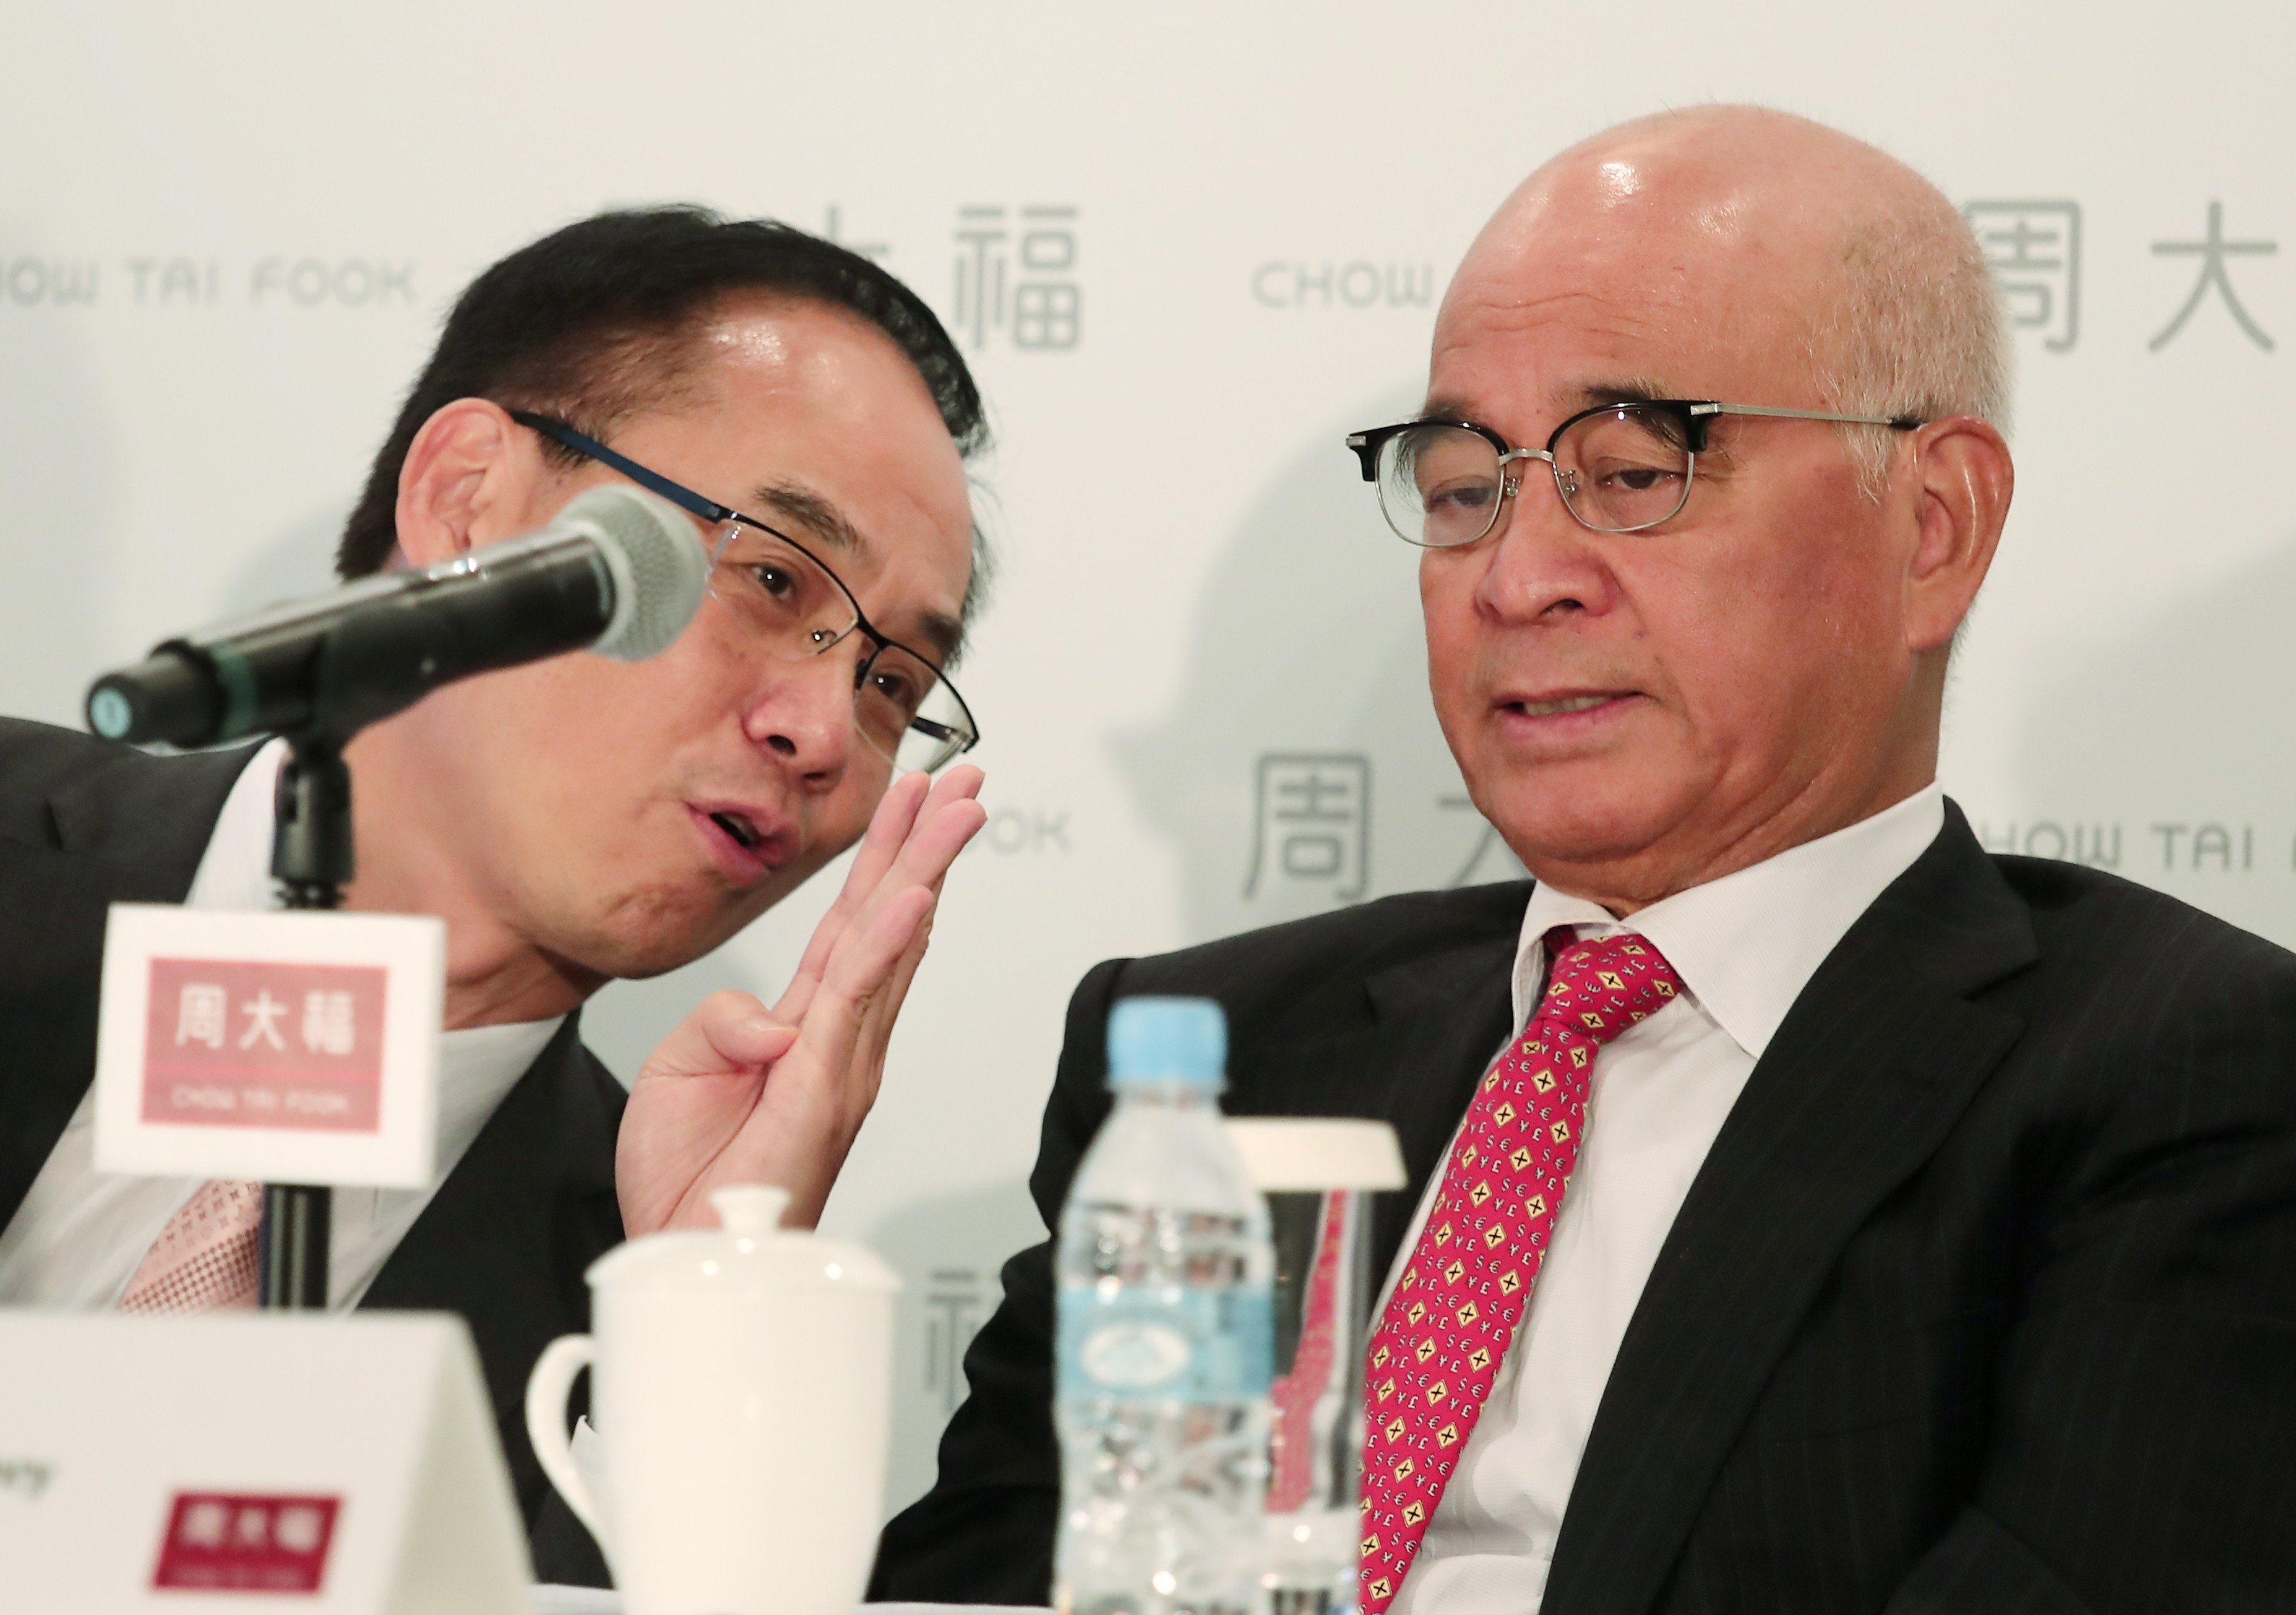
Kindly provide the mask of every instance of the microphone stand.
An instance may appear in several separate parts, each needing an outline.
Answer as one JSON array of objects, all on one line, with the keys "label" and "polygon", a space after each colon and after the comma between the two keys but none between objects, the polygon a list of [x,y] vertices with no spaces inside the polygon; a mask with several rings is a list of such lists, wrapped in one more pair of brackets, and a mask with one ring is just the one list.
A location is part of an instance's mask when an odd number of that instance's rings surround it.
[{"label": "microphone stand", "polygon": [[[342,742],[331,734],[310,732],[287,737],[290,750],[278,785],[271,872],[279,885],[284,908],[324,912],[340,906],[342,887],[355,873],[349,773],[342,755]],[[259,1233],[259,1305],[266,1309],[324,1311],[328,1304],[332,1189],[326,1185],[266,1184]]]}]

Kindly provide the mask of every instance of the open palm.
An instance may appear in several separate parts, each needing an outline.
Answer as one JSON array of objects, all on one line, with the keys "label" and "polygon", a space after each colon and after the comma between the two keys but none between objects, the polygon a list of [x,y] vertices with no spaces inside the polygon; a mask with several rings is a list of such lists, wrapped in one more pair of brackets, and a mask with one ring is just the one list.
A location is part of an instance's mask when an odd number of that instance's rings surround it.
[{"label": "open palm", "polygon": [[632,1237],[668,1227],[716,1225],[708,1193],[730,1184],[768,1183],[791,1191],[790,1225],[811,1226],[877,1094],[894,1021],[927,945],[931,918],[947,870],[987,817],[975,799],[983,778],[979,769],[964,766],[935,782],[915,774],[894,783],[874,816],[840,897],[818,926],[791,983],[770,1011],[751,994],[723,991],[704,1001],[657,1047],[634,1082],[617,1145],[617,1184],[626,1231]]}]

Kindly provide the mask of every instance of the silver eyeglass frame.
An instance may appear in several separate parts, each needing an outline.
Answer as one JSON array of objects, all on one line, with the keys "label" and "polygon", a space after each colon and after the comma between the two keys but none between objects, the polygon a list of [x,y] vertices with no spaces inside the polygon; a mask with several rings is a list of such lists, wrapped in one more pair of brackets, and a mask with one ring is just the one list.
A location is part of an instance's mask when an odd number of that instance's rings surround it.
[{"label": "silver eyeglass frame", "polygon": [[[1387,524],[1405,541],[1423,548],[1456,548],[1478,542],[1499,526],[1502,514],[1521,489],[1521,479],[1505,473],[1513,461],[1536,460],[1546,462],[1565,510],[1582,526],[1596,533],[1617,534],[1644,531],[1670,521],[1686,505],[1699,455],[1705,452],[1707,431],[1715,417],[1733,415],[1880,426],[1910,431],[1928,422],[1912,415],[1883,417],[1705,400],[1626,398],[1596,405],[1570,414],[1554,430],[1543,448],[1516,448],[1493,430],[1466,419],[1423,418],[1349,434],[1346,446],[1359,457],[1364,480],[1374,484]],[[1582,422],[1602,414],[1629,411],[1655,411],[1674,417],[1682,431],[1686,463],[1680,496],[1672,510],[1651,521],[1621,527],[1607,527],[1588,520],[1573,504],[1573,478],[1557,461],[1554,448],[1567,432]],[[1489,522],[1475,536],[1437,546],[1412,535],[1388,508],[1378,464],[1385,443],[1402,433],[1428,426],[1447,426],[1481,437],[1495,448],[1501,474],[1501,496],[1493,502]]]}]

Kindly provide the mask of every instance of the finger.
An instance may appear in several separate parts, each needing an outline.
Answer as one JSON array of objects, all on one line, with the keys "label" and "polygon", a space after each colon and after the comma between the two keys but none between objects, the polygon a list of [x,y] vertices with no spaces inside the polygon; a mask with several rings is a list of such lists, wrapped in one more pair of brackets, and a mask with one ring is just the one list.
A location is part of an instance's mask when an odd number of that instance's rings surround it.
[{"label": "finger", "polygon": [[864,1012],[859,1053],[870,1070],[881,1072],[900,1009],[930,945],[933,914],[930,912],[894,964],[883,988],[872,997]]},{"label": "finger", "polygon": [[892,783],[873,816],[867,832],[840,892],[840,902],[865,900],[878,886],[929,803],[935,785],[931,777],[920,772],[905,775]]},{"label": "finger", "polygon": [[950,804],[970,802],[977,794],[984,777],[979,768],[967,765],[936,781],[920,773],[906,776],[896,788],[918,791],[919,799],[898,824],[898,836],[889,833],[895,826],[881,808],[861,857],[857,857],[840,898],[840,906],[849,898],[856,899],[848,914],[849,919],[873,911],[871,905],[902,886],[914,882],[914,851],[926,827],[939,819]]},{"label": "finger", "polygon": [[857,932],[875,921],[884,906],[917,890],[937,898],[948,870],[962,849],[986,824],[987,812],[971,799],[959,799],[945,806],[914,831],[899,861],[881,883],[877,898],[862,908],[845,934],[831,949],[825,971],[838,971],[846,951],[857,945]]},{"label": "finger", "polygon": [[979,767],[972,765],[960,765],[935,781],[924,804],[924,810],[928,812],[952,800],[976,799],[985,781],[985,775]]},{"label": "finger", "polygon": [[774,1065],[760,1103],[741,1129],[745,1138],[826,1126],[833,1132],[849,1133],[866,1111],[878,1085],[878,1071],[855,1064],[854,1055],[866,1013],[894,964],[912,941],[932,907],[931,895],[914,886],[885,905],[871,922],[849,935],[848,945],[819,985],[795,1046]]},{"label": "finger", "polygon": [[848,928],[870,903],[915,823],[931,783],[921,772],[897,779],[880,802],[836,900],[819,922],[775,1012],[777,1017],[791,1022],[801,1019],[823,971]]},{"label": "finger", "polygon": [[987,809],[967,796],[947,801],[921,820],[909,837],[884,884],[896,889],[907,884],[922,884],[937,890],[955,859],[987,823]]},{"label": "finger", "polygon": [[858,1040],[865,1015],[882,994],[903,953],[909,947],[935,905],[932,892],[913,885],[891,895],[868,923],[852,931],[817,988],[815,1004],[804,1024],[800,1043],[830,1070],[846,1070]]},{"label": "finger", "polygon": [[[883,870],[873,892],[844,917],[844,930],[835,937],[818,931],[806,962],[812,972],[805,978],[808,996],[822,971],[827,969],[853,926],[868,922],[884,902],[901,890],[919,884],[937,892],[955,858],[987,823],[987,812],[973,798],[982,781],[980,770],[968,767],[958,771],[960,777],[936,785],[933,793],[918,812],[891,865]],[[796,1005],[796,982],[776,1010],[787,1020],[801,1019],[802,1010]]]},{"label": "finger", "polygon": [[686,1016],[650,1056],[640,1077],[671,1077],[722,1071],[730,1067],[759,1067],[783,1055],[798,1038],[797,1029],[775,1019],[753,994],[729,990],[711,995]]}]

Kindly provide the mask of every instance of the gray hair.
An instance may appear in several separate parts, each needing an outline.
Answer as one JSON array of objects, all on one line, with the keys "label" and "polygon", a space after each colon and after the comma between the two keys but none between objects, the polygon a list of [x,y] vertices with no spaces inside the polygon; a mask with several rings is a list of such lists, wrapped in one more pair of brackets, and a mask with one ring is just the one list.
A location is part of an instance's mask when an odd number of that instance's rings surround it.
[{"label": "gray hair", "polygon": [[[1915,209],[1866,212],[1845,221],[1839,245],[1840,280],[1821,308],[1810,333],[1811,359],[1826,406],[1841,413],[1931,420],[1966,414],[1988,421],[2006,437],[2011,425],[2013,357],[2000,290],[1970,225],[1935,192],[1933,205]],[[1845,426],[1864,493],[1878,500],[1887,484],[1898,433],[1888,428]]]}]

